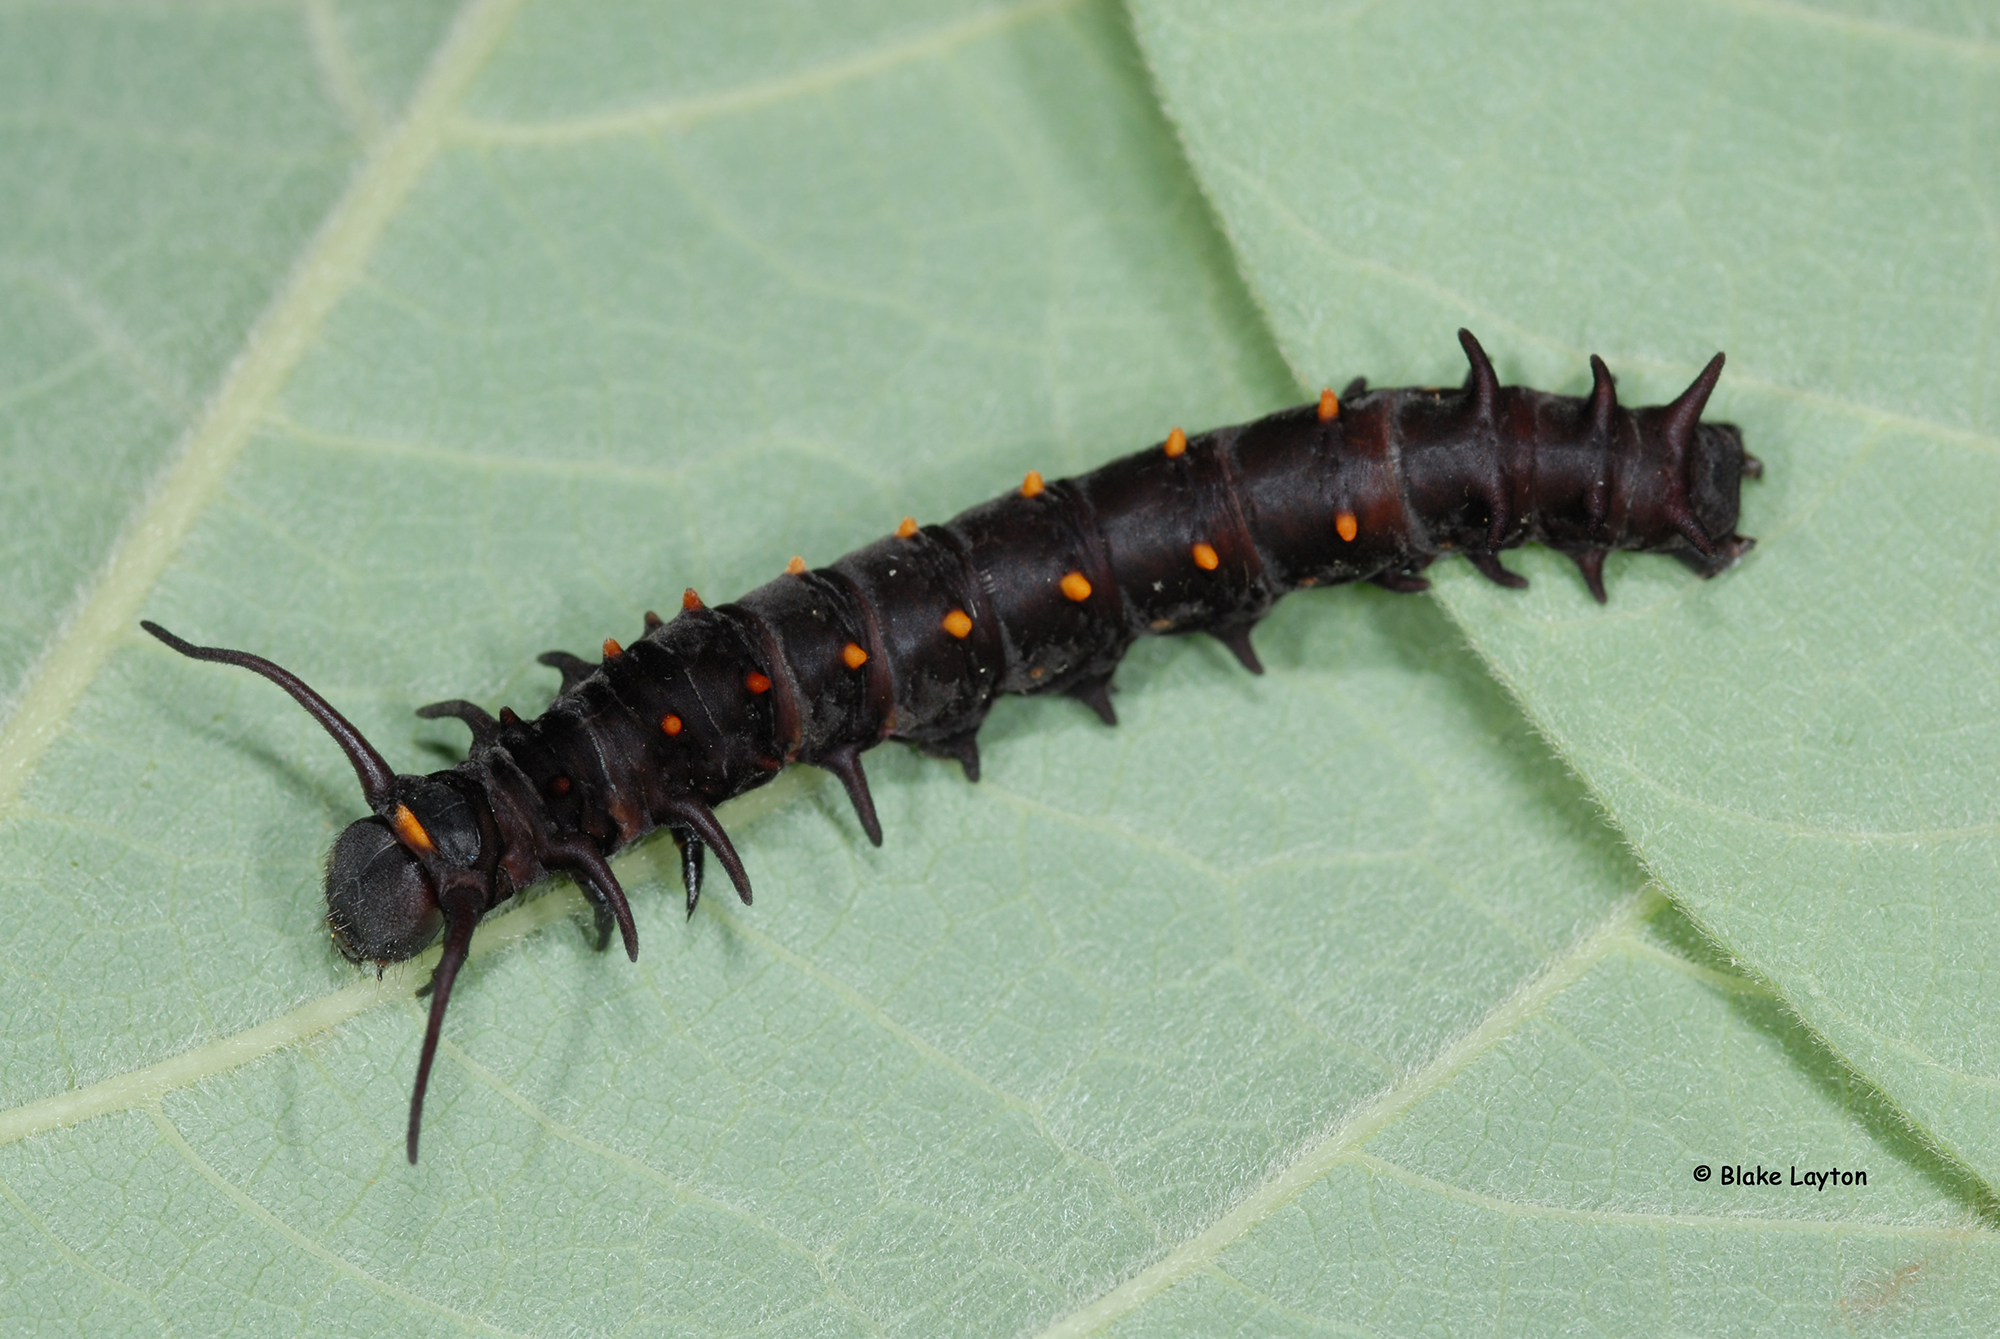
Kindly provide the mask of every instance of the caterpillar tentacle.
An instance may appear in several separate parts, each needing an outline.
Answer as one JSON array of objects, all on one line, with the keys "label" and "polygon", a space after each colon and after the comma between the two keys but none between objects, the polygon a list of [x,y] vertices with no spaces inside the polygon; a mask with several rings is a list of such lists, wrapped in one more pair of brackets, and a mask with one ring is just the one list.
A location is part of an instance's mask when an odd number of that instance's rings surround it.
[{"label": "caterpillar tentacle", "polygon": [[860,753],[891,737],[959,762],[970,781],[979,778],[978,729],[998,694],[1068,693],[1114,725],[1110,680],[1129,645],[1143,635],[1210,633],[1252,673],[1263,672],[1249,635],[1274,601],[1295,588],[1365,581],[1406,593],[1429,588],[1420,573],[1439,556],[1459,552],[1495,584],[1525,587],[1498,553],[1534,541],[1572,556],[1593,598],[1604,602],[1603,561],[1611,549],[1671,554],[1711,577],[1750,549],[1736,530],[1741,479],[1762,475],[1733,425],[1700,421],[1724,363],[1719,353],[1671,404],[1628,411],[1597,356],[1587,398],[1503,386],[1476,338],[1458,332],[1470,368],[1463,387],[1368,390],[1366,380],[1250,423],[1167,441],[1072,479],[1027,481],[939,526],[906,519],[893,534],[817,570],[794,558],[780,578],[714,608],[689,589],[672,621],[647,613],[643,634],[629,646],[607,639],[598,663],[557,650],[538,658],[562,673],[561,693],[537,720],[447,699],[418,713],[464,720],[474,738],[465,762],[430,776],[395,775],[354,727],[292,674],[250,653],[192,646],[149,622],[143,627],[182,655],[245,666],[282,686],[326,728],[350,758],[373,813],[343,831],[327,862],[328,922],[339,948],[354,962],[404,960],[445,934],[410,1112],[408,1154],[414,1162],[422,1106],[450,992],[480,917],[556,870],[574,875],[594,907],[601,942],[615,924],[636,959],[637,929],[607,858],[646,831],[667,826],[680,844],[688,916],[699,902],[705,853],[712,848],[747,906],[751,879],[713,807],[767,782],[788,762],[814,763],[838,776],[871,843],[883,838]]}]

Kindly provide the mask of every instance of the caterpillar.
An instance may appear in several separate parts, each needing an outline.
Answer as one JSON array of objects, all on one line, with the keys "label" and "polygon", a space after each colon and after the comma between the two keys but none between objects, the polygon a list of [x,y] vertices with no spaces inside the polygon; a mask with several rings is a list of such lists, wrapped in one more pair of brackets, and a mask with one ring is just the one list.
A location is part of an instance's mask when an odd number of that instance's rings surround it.
[{"label": "caterpillar", "polygon": [[326,860],[327,926],[348,960],[381,966],[413,957],[443,935],[408,1119],[406,1155],[416,1162],[423,1105],[450,996],[479,920],[550,873],[570,874],[593,906],[600,950],[615,926],[631,959],[639,950],[631,908],[607,858],[663,825],[678,841],[688,917],[694,915],[711,849],[746,905],[752,883],[713,807],[768,782],[789,762],[815,763],[840,779],[869,841],[883,841],[860,753],[891,737],[959,762],[969,780],[979,779],[978,729],[998,693],[1069,693],[1115,725],[1108,684],[1126,649],[1140,636],[1207,632],[1261,674],[1249,634],[1279,596],[1294,589],[1366,580],[1400,593],[1427,589],[1423,568],[1454,552],[1502,587],[1528,584],[1500,562],[1500,551],[1534,541],[1573,557],[1593,598],[1604,603],[1603,560],[1612,549],[1670,554],[1708,578],[1734,564],[1754,542],[1736,533],[1741,479],[1763,473],[1733,424],[1700,422],[1725,360],[1720,352],[1669,405],[1625,409],[1604,362],[1593,354],[1587,397],[1502,386],[1477,339],[1458,331],[1470,369],[1463,387],[1369,390],[1364,380],[1253,422],[1189,436],[1176,427],[1161,443],[1068,480],[1028,473],[1020,487],[935,526],[905,518],[893,534],[818,569],[794,557],[780,578],[713,608],[690,589],[671,622],[647,612],[644,633],[628,646],[607,638],[595,663],[559,650],[538,658],[561,673],[561,691],[539,719],[452,699],[419,708],[417,716],[464,721],[473,739],[463,763],[428,775],[397,774],[354,726],[292,672],[249,652],[193,645],[148,620],[143,629],[185,657],[245,667],[282,687],[332,736],[352,765],[371,813],[343,830]]}]

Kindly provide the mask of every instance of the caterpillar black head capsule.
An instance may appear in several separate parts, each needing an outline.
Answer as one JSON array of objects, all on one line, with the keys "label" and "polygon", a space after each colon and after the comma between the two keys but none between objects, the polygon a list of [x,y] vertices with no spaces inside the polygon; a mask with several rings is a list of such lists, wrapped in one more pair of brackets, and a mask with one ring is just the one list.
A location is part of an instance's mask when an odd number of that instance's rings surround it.
[{"label": "caterpillar black head capsule", "polygon": [[334,843],[326,870],[327,921],[337,948],[352,962],[382,965],[414,957],[444,932],[445,945],[430,986],[431,1008],[410,1110],[406,1149],[410,1161],[416,1161],[422,1106],[453,984],[468,955],[474,927],[496,900],[497,860],[490,816],[468,795],[436,778],[396,774],[358,730],[300,678],[267,659],[243,651],[192,645],[151,621],[143,621],[144,630],[185,657],[244,667],[285,689],[342,748],[354,770],[372,814],[349,825]]}]

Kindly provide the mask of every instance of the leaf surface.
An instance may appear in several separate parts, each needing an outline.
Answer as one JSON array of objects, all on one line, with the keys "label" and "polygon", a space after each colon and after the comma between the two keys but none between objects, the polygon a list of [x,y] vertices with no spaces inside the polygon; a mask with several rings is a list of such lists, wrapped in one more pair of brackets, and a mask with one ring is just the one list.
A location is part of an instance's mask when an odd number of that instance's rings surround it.
[{"label": "leaf surface", "polygon": [[[801,768],[725,811],[760,893],[753,909],[710,898],[683,924],[670,843],[643,843],[618,862],[639,913],[640,964],[590,953],[566,885],[490,922],[455,998],[418,1167],[401,1158],[426,959],[376,980],[341,963],[320,930],[321,853],[360,806],[339,754],[267,683],[171,655],[135,630],[142,615],[204,642],[253,648],[304,674],[408,771],[449,765],[463,731],[409,712],[446,695],[536,711],[554,688],[535,653],[627,637],[689,584],[716,598],[1004,489],[1299,397],[1157,106],[1120,11],[1104,5],[762,7],[476,4],[426,29],[343,5],[198,11],[208,23],[287,21],[325,77],[209,82],[223,143],[283,120],[255,89],[325,117],[376,100],[351,177],[267,275],[261,316],[215,325],[171,462],[164,447],[89,499],[109,527],[49,602],[75,613],[43,646],[0,737],[0,994],[0,1316],[36,1332],[995,1333],[1350,1323],[1363,1307],[1397,1331],[1453,1305],[1471,1323],[1664,1328],[1661,1288],[1691,1272],[1797,1330],[1862,1310],[1934,1333],[1969,1327],[1991,1296],[1990,1198],[1975,1177],[1902,1135],[1880,1101],[1682,926],[1434,602],[1354,589],[1297,595],[1259,630],[1260,680],[1205,640],[1147,643],[1120,671],[1116,732],[1070,701],[1006,701],[983,733],[984,781],[894,747],[868,758],[888,845],[868,847],[832,780]],[[1774,1160],[1867,1166],[1867,1191],[1745,1201],[1696,1189],[1691,1164]],[[92,22],[30,11],[51,62],[110,41]],[[175,10],[151,42],[107,60],[138,69],[195,28]],[[0,500],[10,524],[54,513],[36,483]],[[181,121],[148,102],[120,133],[130,142]],[[1523,1258],[1539,1262],[1538,1304],[1514,1301]],[[10,377],[39,346],[0,330]]]}]

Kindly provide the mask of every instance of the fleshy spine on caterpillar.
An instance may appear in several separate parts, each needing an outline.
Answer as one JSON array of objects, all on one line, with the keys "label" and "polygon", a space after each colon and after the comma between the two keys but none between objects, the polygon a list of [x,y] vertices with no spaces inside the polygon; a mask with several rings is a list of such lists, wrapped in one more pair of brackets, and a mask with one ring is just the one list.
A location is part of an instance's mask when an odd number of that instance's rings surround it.
[{"label": "fleshy spine on caterpillar", "polygon": [[1754,542],[1736,533],[1741,478],[1762,476],[1733,425],[1700,421],[1724,362],[1719,353],[1671,404],[1628,410],[1618,405],[1610,372],[1594,354],[1587,397],[1502,386],[1478,341],[1459,331],[1471,369],[1463,387],[1369,390],[1364,380],[1260,420],[1191,437],[1176,427],[1161,444],[1068,480],[1028,473],[1022,486],[936,526],[906,518],[893,534],[818,570],[794,556],[778,579],[715,609],[689,589],[673,621],[647,612],[644,635],[629,645],[606,639],[598,663],[555,650],[538,658],[563,676],[557,699],[534,721],[454,699],[419,708],[419,717],[461,719],[474,736],[466,761],[431,775],[398,774],[340,713],[291,672],[253,653],[192,645],[148,620],[141,627],[183,656],[245,667],[286,689],[347,754],[372,814],[346,827],[327,857],[327,921],[340,952],[356,963],[405,961],[444,935],[409,1114],[406,1154],[416,1161],[423,1103],[453,985],[482,916],[550,873],[569,873],[595,908],[600,949],[615,926],[631,959],[639,952],[631,908],[607,858],[646,832],[667,826],[679,842],[688,916],[699,900],[706,851],[713,849],[746,905],[751,882],[713,807],[800,761],[826,768],[840,780],[871,843],[883,839],[859,754],[890,737],[957,761],[978,780],[977,730],[997,694],[1067,692],[1115,725],[1108,683],[1126,648],[1141,635],[1208,632],[1260,674],[1249,631],[1291,589],[1365,580],[1404,593],[1429,587],[1420,572],[1444,552],[1460,552],[1489,580],[1515,589],[1528,583],[1500,563],[1501,550],[1536,541],[1574,558],[1593,597],[1604,602],[1603,559],[1613,549],[1669,553],[1707,578],[1737,561]]}]

